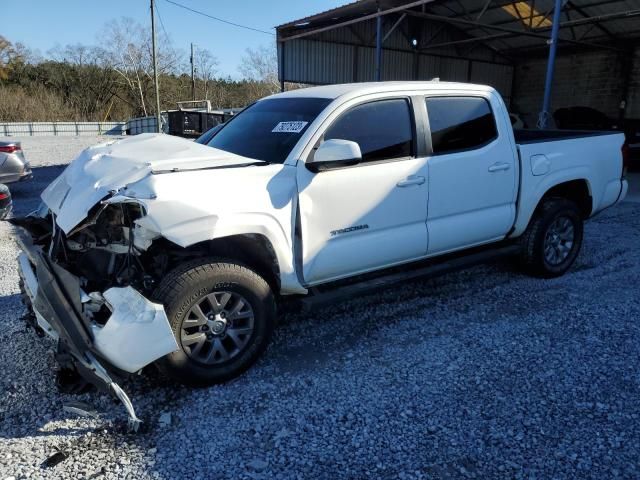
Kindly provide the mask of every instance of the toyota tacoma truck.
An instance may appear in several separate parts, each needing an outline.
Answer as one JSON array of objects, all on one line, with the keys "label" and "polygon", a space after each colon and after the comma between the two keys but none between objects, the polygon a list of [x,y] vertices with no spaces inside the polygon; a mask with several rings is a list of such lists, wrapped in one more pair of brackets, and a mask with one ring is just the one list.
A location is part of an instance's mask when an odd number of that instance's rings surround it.
[{"label": "toyota tacoma truck", "polygon": [[75,386],[84,381],[107,389],[123,401],[134,424],[139,420],[117,380],[153,364],[174,381],[198,387],[226,381],[249,368],[266,348],[276,323],[277,306],[288,299],[340,298],[340,292],[364,292],[369,287],[466,265],[493,251],[517,254],[525,271],[544,278],[565,274],[578,255],[583,239],[583,221],[624,198],[627,188],[622,165],[622,133],[566,131],[513,131],[505,104],[493,87],[435,81],[336,85],[295,90],[259,100],[219,128],[205,145],[162,134],[145,134],[88,148],[43,192],[40,210],[17,220],[21,250],[18,261],[33,326],[56,339],[60,378]]}]

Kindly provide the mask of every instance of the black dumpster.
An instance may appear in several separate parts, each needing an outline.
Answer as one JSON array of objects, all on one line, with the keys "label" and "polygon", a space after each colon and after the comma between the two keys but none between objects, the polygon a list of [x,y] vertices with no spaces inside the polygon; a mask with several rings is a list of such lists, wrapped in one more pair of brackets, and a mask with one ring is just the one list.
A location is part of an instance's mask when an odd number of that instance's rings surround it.
[{"label": "black dumpster", "polygon": [[169,124],[169,134],[189,138],[196,138],[211,128],[225,121],[226,117],[224,114],[182,110],[168,112]]}]

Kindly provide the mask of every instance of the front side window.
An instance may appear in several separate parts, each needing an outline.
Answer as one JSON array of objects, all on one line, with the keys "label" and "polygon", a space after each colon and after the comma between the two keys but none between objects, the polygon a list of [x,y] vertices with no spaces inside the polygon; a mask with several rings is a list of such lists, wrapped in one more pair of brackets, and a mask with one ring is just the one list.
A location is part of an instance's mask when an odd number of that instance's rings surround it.
[{"label": "front side window", "polygon": [[440,154],[476,148],[486,144],[497,137],[497,131],[493,115],[488,102],[484,98],[474,97],[432,97],[426,99],[426,103],[431,134],[433,153]]},{"label": "front side window", "polygon": [[356,106],[345,113],[327,130],[324,136],[325,140],[338,139],[354,141],[360,146],[363,162],[383,160],[412,156],[413,132],[410,107],[408,99],[390,99],[371,102]]},{"label": "front side window", "polygon": [[322,98],[275,98],[259,101],[245,109],[221,128],[206,145],[213,147],[252,159],[261,160],[271,163],[283,163],[308,127],[332,100]]}]

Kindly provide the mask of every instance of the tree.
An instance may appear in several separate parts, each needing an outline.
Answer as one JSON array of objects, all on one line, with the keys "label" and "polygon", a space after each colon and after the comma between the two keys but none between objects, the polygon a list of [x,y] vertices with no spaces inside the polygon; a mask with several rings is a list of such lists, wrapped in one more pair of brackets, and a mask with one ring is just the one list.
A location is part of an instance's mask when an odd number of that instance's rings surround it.
[{"label": "tree", "polygon": [[[13,44],[0,36],[0,121],[102,121],[107,119],[122,120],[151,113],[149,108],[154,94],[150,30],[130,19],[121,19],[107,24],[97,39],[99,46],[81,44],[59,45],[47,52],[46,59],[19,43]],[[196,76],[198,93],[218,108],[243,107],[255,100],[278,90],[276,53],[275,48],[267,46],[248,50],[242,62],[241,70],[247,78],[240,80],[217,77],[217,59],[210,51],[203,49],[196,52]],[[158,40],[158,57],[161,109],[175,107],[175,102],[191,98],[191,81],[184,53],[173,48],[167,35],[161,31]]]},{"label": "tree", "polygon": [[100,49],[96,47],[77,43],[64,46],[57,45],[47,52],[50,58],[59,62],[82,66],[88,64],[96,64],[99,57]]},{"label": "tree", "polygon": [[80,119],[98,118],[103,121],[108,116],[114,97],[118,95],[117,88],[118,79],[114,71],[105,68],[102,64],[103,52],[99,47],[76,44],[63,46],[58,45],[48,52],[49,56],[54,60],[40,62],[41,69],[46,70],[49,85],[62,94],[65,102],[77,112]]},{"label": "tree", "polygon": [[280,88],[280,84],[278,78],[278,71],[277,52],[275,44],[268,46],[262,46],[254,49],[250,48],[247,49],[239,67],[240,73],[246,78],[254,81],[259,89],[255,93],[262,96],[278,92]]},{"label": "tree", "polygon": [[[108,23],[101,37],[101,43],[106,46],[102,51],[103,64],[114,70],[118,74],[121,84],[126,88],[129,100],[132,104],[137,106],[138,112],[144,116],[148,115],[147,106],[149,102],[148,98],[153,94],[153,67],[150,29],[141,25],[130,18],[125,17]],[[159,76],[177,73],[183,65],[183,55],[172,47],[167,36],[158,36],[157,60]]]},{"label": "tree", "polygon": [[209,89],[211,81],[214,79],[219,63],[216,57],[207,49],[197,49],[196,52],[195,58],[196,78],[201,80],[203,84],[203,95],[205,100],[209,100]]},{"label": "tree", "polygon": [[12,43],[0,35],[0,80],[5,80],[9,77],[9,73],[12,66],[15,62],[21,61],[21,57]]},{"label": "tree", "polygon": [[43,57],[38,50],[34,50],[28,47],[20,42],[16,42],[13,46],[15,53],[15,57],[19,63],[26,64],[35,64],[44,61]]}]

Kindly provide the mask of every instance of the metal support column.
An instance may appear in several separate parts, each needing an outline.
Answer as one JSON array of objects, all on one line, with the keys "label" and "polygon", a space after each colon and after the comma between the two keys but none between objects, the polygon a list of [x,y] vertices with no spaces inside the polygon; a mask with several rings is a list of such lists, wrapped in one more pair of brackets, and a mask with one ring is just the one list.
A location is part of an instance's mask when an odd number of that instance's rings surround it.
[{"label": "metal support column", "polygon": [[[382,17],[380,14],[376,19],[376,47],[375,70],[375,81],[381,81],[381,74],[382,52]],[[380,13],[382,9],[378,8],[378,13]]]},{"label": "metal support column", "polygon": [[547,67],[544,92],[542,109],[539,115],[537,125],[539,129],[543,129],[547,127],[551,97],[551,91],[553,80],[557,47],[559,36],[560,16],[564,4],[563,0],[555,0],[551,37],[548,43],[550,46]]},{"label": "metal support column", "polygon": [[280,78],[280,91],[283,92],[285,91],[285,42],[280,41],[282,42],[279,42],[280,50],[280,72],[279,70]]}]

